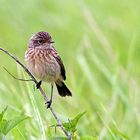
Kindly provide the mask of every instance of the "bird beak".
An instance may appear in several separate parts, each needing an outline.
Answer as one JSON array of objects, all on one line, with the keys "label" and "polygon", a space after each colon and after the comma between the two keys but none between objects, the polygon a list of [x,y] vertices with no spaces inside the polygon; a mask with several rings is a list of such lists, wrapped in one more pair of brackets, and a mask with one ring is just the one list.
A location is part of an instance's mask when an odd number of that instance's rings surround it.
[{"label": "bird beak", "polygon": [[56,43],[53,41],[49,42],[52,43]]}]

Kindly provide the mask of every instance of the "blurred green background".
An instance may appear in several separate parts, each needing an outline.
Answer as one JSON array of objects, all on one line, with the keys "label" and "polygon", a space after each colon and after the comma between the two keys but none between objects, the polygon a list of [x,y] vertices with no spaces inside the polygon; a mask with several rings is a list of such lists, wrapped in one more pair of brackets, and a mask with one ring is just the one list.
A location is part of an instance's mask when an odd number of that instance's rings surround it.
[{"label": "blurred green background", "polygon": [[[88,111],[80,121],[77,130],[77,135],[81,137],[84,136],[90,136],[104,140],[121,140],[123,139],[140,140],[140,88],[139,84],[140,80],[140,40],[140,19],[139,15],[140,11],[140,0],[130,1],[127,0],[108,1],[101,0],[96,1],[88,0],[69,1],[61,0],[26,0],[22,1],[16,0],[0,0],[0,47],[7,49],[9,51],[15,55],[24,63],[24,54],[27,47],[28,41],[34,32],[41,31],[48,31],[52,36],[55,42],[55,46],[62,58],[66,68],[67,73],[67,78],[66,83],[73,93],[73,98],[61,98],[57,93],[56,87],[52,106],[62,121],[72,118],[78,113],[85,111]],[[6,117],[10,119],[21,112],[24,112],[31,116],[32,118],[21,123],[6,136],[8,140],[16,139],[39,140],[44,140],[56,135],[64,135],[58,127],[56,134],[55,133],[53,128],[48,127],[56,123],[51,113],[47,110],[45,108],[44,100],[38,91],[33,91],[33,83],[29,82],[21,82],[13,79],[2,67],[6,67],[11,73],[18,77],[27,79],[29,78],[25,73],[13,60],[0,51],[0,111],[7,105],[9,106],[7,115]],[[49,97],[50,86],[49,84],[44,84],[43,87]]]}]

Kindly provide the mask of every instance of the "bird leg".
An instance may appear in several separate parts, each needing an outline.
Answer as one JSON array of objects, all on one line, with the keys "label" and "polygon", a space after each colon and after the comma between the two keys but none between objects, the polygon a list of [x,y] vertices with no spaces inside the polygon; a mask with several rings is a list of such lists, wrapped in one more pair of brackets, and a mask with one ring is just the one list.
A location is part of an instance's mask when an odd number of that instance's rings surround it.
[{"label": "bird leg", "polygon": [[53,93],[53,85],[55,84],[51,83],[51,95],[50,100],[46,102],[47,106],[47,108],[51,108],[50,107],[52,103]]},{"label": "bird leg", "polygon": [[41,85],[42,81],[40,81],[36,84],[36,88],[39,89]]}]

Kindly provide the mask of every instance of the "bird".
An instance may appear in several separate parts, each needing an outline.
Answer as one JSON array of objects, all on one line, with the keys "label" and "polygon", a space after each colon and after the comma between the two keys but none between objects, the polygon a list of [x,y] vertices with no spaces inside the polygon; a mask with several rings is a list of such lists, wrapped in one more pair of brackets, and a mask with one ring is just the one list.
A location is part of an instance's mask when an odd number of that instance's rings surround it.
[{"label": "bird", "polygon": [[36,85],[37,89],[41,87],[42,81],[51,84],[51,96],[49,101],[47,101],[47,108],[51,108],[50,107],[52,103],[53,96],[53,92],[54,84],[56,85],[59,95],[63,97],[68,96],[72,96],[72,94],[68,87],[65,85],[64,80],[66,80],[66,73],[64,65],[62,60],[60,56],[56,50],[54,46],[54,41],[53,41],[51,36],[48,32],[42,31],[35,33],[32,36],[29,40],[28,47],[25,53],[25,61],[28,69],[36,78],[40,80]]}]

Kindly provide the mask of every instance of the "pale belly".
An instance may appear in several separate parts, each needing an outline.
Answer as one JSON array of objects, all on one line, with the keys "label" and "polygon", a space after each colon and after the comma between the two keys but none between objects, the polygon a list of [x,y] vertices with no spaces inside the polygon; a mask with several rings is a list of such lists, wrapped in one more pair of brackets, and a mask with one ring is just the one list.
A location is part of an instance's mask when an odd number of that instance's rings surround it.
[{"label": "pale belly", "polygon": [[44,63],[40,61],[39,61],[30,60],[26,61],[29,71],[37,78],[44,81],[49,82],[54,82],[58,80],[59,79],[61,79],[60,68],[58,64],[58,63],[55,62],[55,60],[51,60],[51,62],[47,63],[49,62],[44,62]]}]

